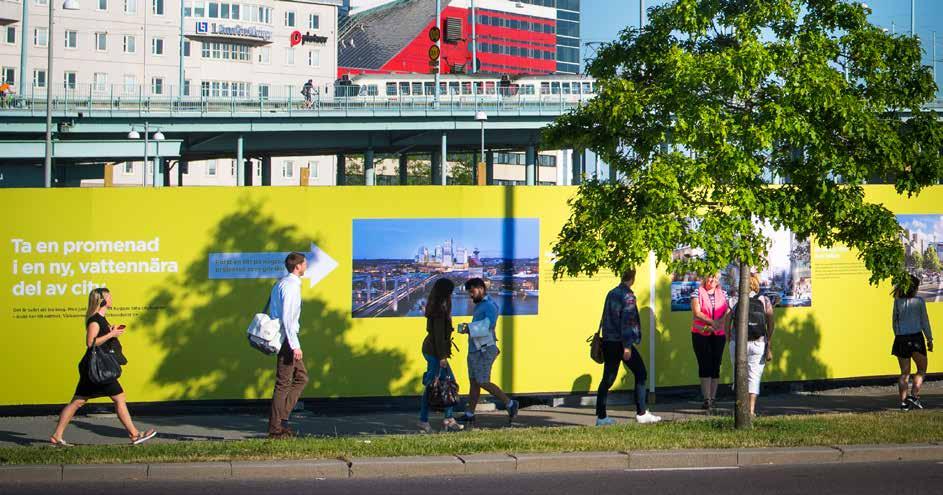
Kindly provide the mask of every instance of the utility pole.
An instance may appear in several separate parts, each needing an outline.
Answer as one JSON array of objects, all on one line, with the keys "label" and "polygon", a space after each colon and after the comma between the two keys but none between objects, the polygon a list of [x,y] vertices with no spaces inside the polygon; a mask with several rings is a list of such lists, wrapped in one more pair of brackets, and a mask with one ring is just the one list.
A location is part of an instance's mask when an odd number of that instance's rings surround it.
[{"label": "utility pole", "polygon": [[639,23],[640,30],[644,27],[645,21],[645,5],[645,0],[639,0],[639,4],[640,10],[639,8],[640,18],[640,25]]}]

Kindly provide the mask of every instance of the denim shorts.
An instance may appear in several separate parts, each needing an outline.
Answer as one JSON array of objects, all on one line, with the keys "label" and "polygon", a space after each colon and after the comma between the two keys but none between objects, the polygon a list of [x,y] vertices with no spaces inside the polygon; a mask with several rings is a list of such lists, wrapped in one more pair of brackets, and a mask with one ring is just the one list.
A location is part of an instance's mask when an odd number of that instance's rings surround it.
[{"label": "denim shorts", "polygon": [[469,378],[472,381],[479,383],[487,383],[491,381],[491,369],[499,353],[497,346],[491,345],[479,351],[469,351],[467,359]]}]

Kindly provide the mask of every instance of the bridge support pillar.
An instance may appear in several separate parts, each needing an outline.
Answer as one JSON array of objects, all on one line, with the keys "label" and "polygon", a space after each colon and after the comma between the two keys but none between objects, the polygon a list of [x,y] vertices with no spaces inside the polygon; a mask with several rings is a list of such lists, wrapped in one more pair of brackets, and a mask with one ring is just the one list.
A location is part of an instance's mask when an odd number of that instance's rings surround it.
[{"label": "bridge support pillar", "polygon": [[244,180],[244,185],[249,186],[254,186],[254,162],[250,159],[243,159],[244,166],[244,170],[243,174]]},{"label": "bridge support pillar", "polygon": [[536,148],[533,144],[526,147],[525,162],[525,171],[526,185],[531,186],[536,185]]},{"label": "bridge support pillar", "polygon": [[153,157],[153,172],[152,176],[153,180],[152,187],[162,187],[164,184],[163,176],[165,172],[164,165],[166,160],[159,156]]},{"label": "bridge support pillar", "polygon": [[243,154],[244,144],[243,135],[237,135],[236,148],[237,179],[237,186],[246,186],[245,167],[245,163]]},{"label": "bridge support pillar", "polygon": [[180,187],[184,185],[183,177],[188,171],[189,165],[187,160],[179,159],[177,166],[177,186]]},{"label": "bridge support pillar", "polygon": [[365,185],[370,186],[376,185],[376,173],[374,165],[374,153],[373,149],[367,149],[364,154],[364,173]]},{"label": "bridge support pillar", "polygon": [[443,131],[441,135],[441,155],[440,162],[441,166],[440,169],[440,180],[439,185],[447,185],[447,174],[448,176],[447,167],[447,133]]},{"label": "bridge support pillar", "polygon": [[433,152],[431,155],[431,164],[430,168],[431,174],[431,184],[435,185],[439,184],[440,180],[439,178],[441,171],[441,164],[440,160],[441,156],[439,153]]},{"label": "bridge support pillar", "polygon": [[399,157],[399,185],[408,185],[408,155],[405,153],[401,153]]},{"label": "bridge support pillar", "polygon": [[486,153],[485,164],[486,162],[486,185],[494,185],[494,151],[489,149]]},{"label": "bridge support pillar", "polygon": [[346,185],[346,155],[342,153],[338,153],[336,156],[336,185]]},{"label": "bridge support pillar", "polygon": [[272,160],[271,156],[264,156],[261,161],[261,186],[271,186],[272,176]]}]

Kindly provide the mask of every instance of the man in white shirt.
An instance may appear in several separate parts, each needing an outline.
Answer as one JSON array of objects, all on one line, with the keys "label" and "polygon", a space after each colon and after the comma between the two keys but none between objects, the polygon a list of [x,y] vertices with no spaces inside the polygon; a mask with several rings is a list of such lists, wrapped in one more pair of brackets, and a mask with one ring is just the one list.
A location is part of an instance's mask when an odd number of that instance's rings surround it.
[{"label": "man in white shirt", "polygon": [[272,289],[269,304],[269,317],[281,321],[282,343],[278,356],[276,370],[276,382],[272,400],[268,433],[270,438],[284,438],[293,436],[293,431],[284,425],[308,381],[308,375],[303,360],[303,355],[298,336],[300,327],[301,299],[301,278],[305,273],[308,264],[303,254],[293,252],[286,257],[285,266],[289,273],[278,281]]}]

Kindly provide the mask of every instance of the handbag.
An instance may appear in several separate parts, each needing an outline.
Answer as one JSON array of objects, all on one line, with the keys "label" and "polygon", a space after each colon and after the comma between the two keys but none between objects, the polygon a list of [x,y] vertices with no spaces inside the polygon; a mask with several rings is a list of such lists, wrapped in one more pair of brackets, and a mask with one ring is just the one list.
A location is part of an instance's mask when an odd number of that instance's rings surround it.
[{"label": "handbag", "polygon": [[282,343],[281,322],[279,319],[271,319],[268,314],[271,300],[271,289],[268,298],[261,313],[255,314],[247,329],[247,337],[249,345],[263,353],[269,355],[277,354],[280,352]]},{"label": "handbag", "polygon": [[590,356],[592,360],[600,364],[605,362],[601,334],[601,330],[599,330],[586,340],[590,345]]},{"label": "handbag", "polygon": [[102,349],[100,345],[95,345],[93,340],[93,344],[87,349],[88,357],[88,377],[91,382],[100,385],[110,383],[116,381],[121,375],[122,369],[118,359],[114,353]]},{"label": "handbag", "polygon": [[451,375],[443,379],[437,379],[427,386],[427,391],[430,409],[438,411],[457,405],[459,401],[459,385]]}]

